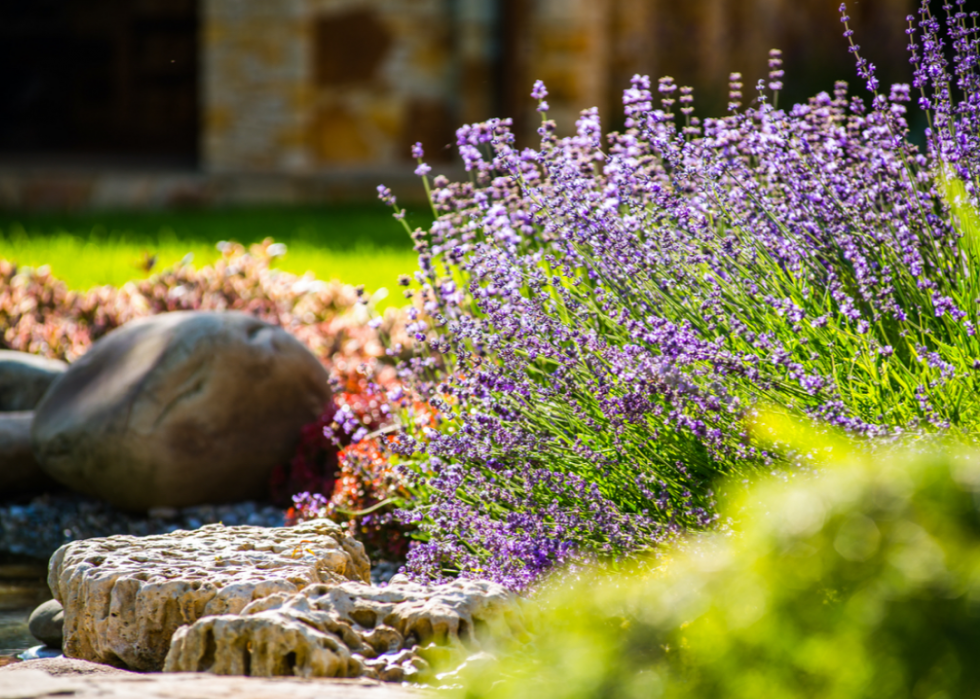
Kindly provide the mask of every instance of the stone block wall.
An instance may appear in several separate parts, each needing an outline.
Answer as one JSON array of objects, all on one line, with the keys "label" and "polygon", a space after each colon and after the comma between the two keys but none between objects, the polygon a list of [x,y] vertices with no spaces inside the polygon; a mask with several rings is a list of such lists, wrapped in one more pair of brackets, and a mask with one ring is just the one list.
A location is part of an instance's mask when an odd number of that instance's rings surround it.
[{"label": "stone block wall", "polygon": [[[756,80],[765,76],[768,48],[782,48],[786,55],[787,87],[803,86],[788,98],[804,99],[813,85],[829,90],[835,77],[853,77],[853,65],[837,19],[836,3],[816,0],[539,0],[202,0],[202,162],[207,172],[281,172],[299,174],[342,168],[408,166],[409,144],[422,140],[431,161],[450,160],[457,125],[496,116],[513,116],[525,142],[533,140],[538,118],[528,94],[535,78],[547,82],[552,115],[566,134],[581,109],[597,105],[607,124],[614,126],[621,117],[620,96],[633,74],[671,75],[681,84],[696,86],[696,106],[703,115],[723,113],[728,72],[742,71],[748,100]],[[854,26],[886,82],[906,77],[904,19],[914,0],[870,0],[854,7]]]},{"label": "stone block wall", "polygon": [[309,0],[308,9],[313,29],[315,71],[313,112],[310,137],[313,157],[316,164],[388,164],[409,159],[410,144],[420,139],[432,150],[452,140],[456,116],[453,101],[454,56],[452,4],[446,0]]},{"label": "stone block wall", "polygon": [[[203,0],[203,81],[204,106],[203,161],[208,172],[277,172],[304,173],[337,167],[388,166],[409,161],[409,145],[421,139],[436,160],[451,142],[466,96],[459,93],[460,69],[478,72],[486,58],[486,3],[443,0]],[[465,49],[460,50],[456,30],[466,34]]]},{"label": "stone block wall", "polygon": [[529,28],[532,35],[529,75],[523,79],[525,109],[535,107],[528,96],[534,79],[543,79],[549,90],[549,116],[562,125],[562,132],[567,133],[581,109],[594,106],[604,107],[607,88],[610,45],[617,40],[610,29],[610,12],[613,8],[613,0],[536,0]]},{"label": "stone block wall", "polygon": [[258,171],[302,172],[314,166],[308,143],[309,113],[313,98],[310,76],[308,11],[307,0],[278,0],[271,2],[248,0],[203,0],[201,40],[202,144],[200,157],[209,172]]},{"label": "stone block wall", "polygon": [[[524,52],[515,69],[503,77],[513,85],[514,98],[504,101],[507,115],[517,117],[525,142],[533,140],[538,118],[527,95],[535,78],[543,79],[549,87],[551,114],[559,123],[559,133],[570,133],[579,110],[597,105],[607,127],[616,128],[622,119],[621,95],[635,73],[648,75],[654,79],[670,74],[678,84],[695,86],[695,106],[700,115],[717,116],[725,112],[728,73],[742,72],[746,101],[752,100],[757,79],[766,77],[769,48],[780,48],[784,53],[786,75],[783,102],[803,100],[820,90],[831,90],[835,79],[847,79],[856,91],[860,88],[839,20],[839,2],[824,0],[579,0],[500,0],[504,5],[518,8],[509,14],[520,19],[518,26],[503,29],[520,35],[509,42]],[[882,84],[911,79],[906,50],[905,17],[918,6],[917,0],[849,0],[851,25],[866,57],[877,65]]]},{"label": "stone block wall", "polygon": [[[633,74],[672,75],[678,84],[694,86],[696,114],[710,117],[725,112],[728,72],[742,72],[746,104],[753,99],[755,81],[765,76],[768,49],[784,49],[786,78],[781,104],[803,99],[845,77],[860,92],[834,0],[420,0],[180,0],[188,18],[179,40],[197,48],[194,61],[168,47],[169,63],[196,66],[197,84],[185,86],[186,98],[198,105],[197,125],[182,126],[163,108],[151,110],[157,122],[198,135],[197,165],[140,167],[141,150],[126,146],[134,164],[122,169],[96,158],[83,167],[73,167],[56,153],[40,160],[28,152],[19,160],[0,160],[0,207],[54,208],[321,201],[371,197],[378,182],[396,186],[400,197],[422,196],[409,155],[412,142],[423,141],[427,159],[441,172],[459,166],[454,147],[457,126],[497,116],[513,117],[519,146],[535,144],[540,116],[528,94],[536,78],[547,82],[551,112],[562,135],[571,133],[580,110],[598,106],[605,129],[618,128],[622,119],[621,95]],[[848,0],[861,51],[877,66],[882,84],[910,79],[904,22],[917,0]],[[158,134],[149,140],[159,150],[169,143]],[[122,143],[121,128],[109,127],[109,136]]]}]

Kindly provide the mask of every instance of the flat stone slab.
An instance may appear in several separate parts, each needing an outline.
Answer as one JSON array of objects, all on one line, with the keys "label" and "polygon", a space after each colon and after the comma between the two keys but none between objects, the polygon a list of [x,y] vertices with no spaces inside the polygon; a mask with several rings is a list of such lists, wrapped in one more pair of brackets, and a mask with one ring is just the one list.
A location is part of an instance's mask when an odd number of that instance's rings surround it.
[{"label": "flat stone slab", "polygon": [[337,525],[327,520],[316,520],[287,528],[209,525],[196,530],[149,537],[116,536],[72,542],[61,547],[50,559],[48,580],[51,591],[64,608],[64,655],[139,671],[161,671],[174,631],[205,616],[240,613],[249,603],[276,593],[294,593],[313,583],[370,582],[370,564],[362,545]]},{"label": "flat stone slab", "polygon": [[157,674],[66,674],[55,676],[29,666],[33,661],[0,667],[0,699],[63,699],[67,696],[83,699],[200,699],[291,699],[417,699],[435,696],[430,692],[364,680],[308,680],[293,678],[222,677],[201,673]]},{"label": "flat stone slab", "polygon": [[21,671],[41,671],[53,677],[70,676],[108,675],[119,676],[133,676],[135,673],[110,666],[72,658],[59,657],[55,658],[35,659],[9,665],[3,669],[4,672]]}]

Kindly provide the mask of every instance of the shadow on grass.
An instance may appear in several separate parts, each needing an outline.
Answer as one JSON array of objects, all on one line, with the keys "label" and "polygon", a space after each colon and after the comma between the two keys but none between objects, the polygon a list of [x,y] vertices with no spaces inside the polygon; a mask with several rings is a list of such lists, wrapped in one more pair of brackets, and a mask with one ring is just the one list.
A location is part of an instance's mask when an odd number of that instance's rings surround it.
[{"label": "shadow on grass", "polygon": [[[50,235],[65,233],[89,240],[122,239],[131,242],[149,244],[169,239],[214,244],[222,240],[233,240],[249,245],[270,236],[283,243],[302,242],[314,247],[343,250],[366,246],[385,248],[411,248],[412,244],[401,225],[392,219],[390,209],[379,202],[375,204],[340,205],[325,207],[269,207],[151,211],[90,211],[74,213],[22,212],[0,211],[0,230],[9,236],[14,229],[21,229],[30,235]],[[410,226],[427,228],[433,218],[426,208],[408,209],[407,219]]]}]

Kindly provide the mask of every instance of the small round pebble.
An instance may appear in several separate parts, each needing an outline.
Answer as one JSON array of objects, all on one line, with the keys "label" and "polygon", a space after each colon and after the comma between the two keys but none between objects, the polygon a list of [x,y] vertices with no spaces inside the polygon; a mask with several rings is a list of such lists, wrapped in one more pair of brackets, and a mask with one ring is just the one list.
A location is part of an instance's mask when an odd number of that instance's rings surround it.
[{"label": "small round pebble", "polygon": [[64,613],[61,603],[53,599],[39,605],[31,614],[28,621],[28,630],[32,635],[51,649],[61,649],[63,638]]}]

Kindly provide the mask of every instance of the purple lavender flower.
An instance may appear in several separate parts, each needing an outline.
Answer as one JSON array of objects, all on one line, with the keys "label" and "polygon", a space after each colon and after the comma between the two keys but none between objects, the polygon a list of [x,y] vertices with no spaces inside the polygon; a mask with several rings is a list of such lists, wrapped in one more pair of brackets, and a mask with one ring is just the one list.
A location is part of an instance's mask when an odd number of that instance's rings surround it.
[{"label": "purple lavender flower", "polygon": [[389,188],[383,185],[378,185],[377,190],[379,199],[387,205],[394,206],[396,202],[396,199]]},{"label": "purple lavender flower", "polygon": [[[916,79],[880,93],[874,69],[850,43],[865,92],[851,94],[846,83],[785,110],[776,101],[784,79],[780,53],[770,52],[769,74],[745,109],[742,74],[731,74],[727,116],[701,119],[694,114],[692,89],[635,75],[623,96],[625,130],[603,135],[597,110],[582,111],[572,136],[558,137],[554,121],[542,121],[538,148],[517,151],[509,120],[494,119],[457,130],[458,150],[470,177],[463,182],[432,180],[432,204],[438,218],[427,232],[414,233],[420,264],[409,332],[420,344],[399,372],[441,415],[440,426],[406,431],[397,447],[426,495],[418,509],[401,513],[426,539],[410,554],[409,569],[418,576],[481,575],[523,589],[553,568],[642,553],[687,530],[713,526],[714,488],[724,477],[772,470],[778,462],[746,433],[745,419],[762,404],[774,405],[866,438],[887,439],[918,429],[972,429],[980,420],[976,371],[980,244],[971,230],[980,184],[980,37],[956,6],[948,8],[945,26],[924,5],[909,34]],[[907,108],[914,88],[930,124],[922,150],[908,140]],[[546,110],[544,84],[537,81],[531,95]]]}]

